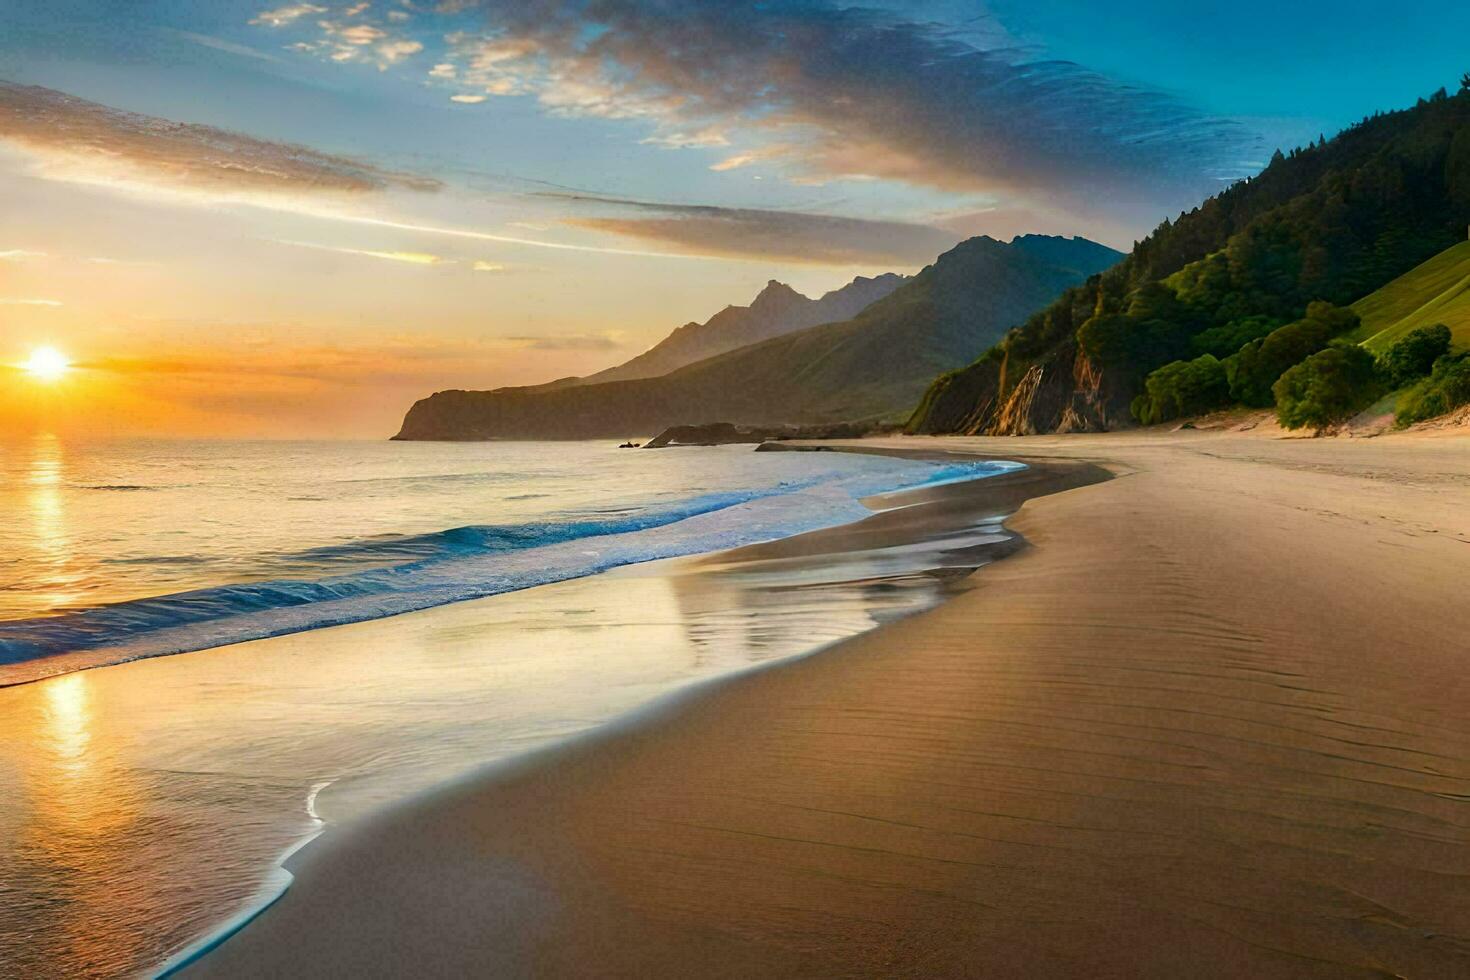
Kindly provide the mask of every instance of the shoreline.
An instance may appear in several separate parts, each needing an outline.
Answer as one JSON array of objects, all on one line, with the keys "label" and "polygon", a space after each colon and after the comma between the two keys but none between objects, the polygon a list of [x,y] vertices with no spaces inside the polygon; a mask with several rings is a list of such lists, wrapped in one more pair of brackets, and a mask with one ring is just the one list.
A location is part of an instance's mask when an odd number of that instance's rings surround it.
[{"label": "shoreline", "polygon": [[[738,512],[727,540],[767,544],[798,514],[830,513],[829,521],[877,518],[895,534],[892,546],[730,562],[720,550],[614,568],[601,574],[401,616],[233,644],[196,656],[150,658],[5,689],[0,769],[15,773],[20,793],[0,805],[1,863],[13,864],[18,893],[34,898],[0,912],[0,958],[26,969],[121,975],[175,968],[250,920],[290,882],[281,864],[328,820],[333,828],[459,778],[467,771],[562,740],[638,710],[672,691],[808,651],[942,602],[965,569],[992,559],[1012,543],[980,513],[935,536],[909,537],[901,523],[932,498],[964,497],[966,484],[926,483],[858,502],[853,494],[881,487],[890,467],[827,460],[817,470],[879,474],[772,514]],[[1025,468],[945,465],[896,467],[904,481],[979,472],[1014,480]],[[745,462],[780,471],[807,471],[809,461],[768,459]],[[107,861],[93,856],[107,840]]]},{"label": "shoreline", "polygon": [[[930,461],[1023,462],[1023,468],[980,478],[958,478],[863,498],[869,504],[888,497],[902,500],[856,521],[679,559],[695,566],[731,566],[794,558],[828,559],[843,552],[879,549],[913,543],[957,518],[976,525],[1010,518],[1026,500],[1113,479],[1105,469],[1086,462],[1031,459],[926,449],[864,447],[856,446],[829,447],[837,451]],[[592,728],[529,751],[483,765],[449,781],[383,807],[359,822],[373,824],[474,787],[521,776],[585,751],[595,751],[603,742],[633,735],[698,706],[701,701],[742,680],[832,652],[856,638],[851,636],[812,647],[804,652],[690,683]],[[329,829],[351,835],[353,826],[323,829],[288,849],[276,866],[283,879],[257,904],[174,956],[154,974],[161,979],[209,968],[209,957],[285,899],[297,878],[291,864],[313,843],[329,848],[338,842],[322,838]],[[1006,527],[1007,541],[981,547],[984,553],[964,563],[963,577],[1026,548],[1025,538]],[[806,446],[766,442],[764,451],[806,451]],[[902,618],[930,611],[925,608]]]},{"label": "shoreline", "polygon": [[[1039,493],[1057,492],[1112,478],[1104,471],[1089,464],[1034,460],[1017,469],[979,478],[958,478],[863,498],[868,505],[887,498],[899,501],[856,521],[807,531],[767,541],[669,560],[687,562],[695,569],[712,566],[730,567],[786,559],[829,559],[845,551],[862,551],[911,544],[957,519],[977,525],[1010,517],[1023,501]],[[444,783],[388,804],[362,819],[373,821],[399,809],[413,807],[467,785],[513,776],[555,763],[558,758],[644,728],[686,710],[729,684],[827,652],[853,639],[849,637],[815,645],[804,652],[689,683],[596,726],[523,753],[484,764]],[[263,886],[260,899],[170,958],[151,975],[164,979],[189,972],[285,898],[294,882],[293,860],[330,830],[351,831],[352,827],[324,827],[288,848],[274,866],[273,878]],[[1026,546],[1023,537],[1007,529],[1005,541],[983,546],[961,560],[966,575],[983,565],[1009,556]],[[976,461],[976,455],[929,450],[884,449],[870,454],[929,461]],[[802,447],[768,443],[771,451],[802,451]],[[868,453],[867,449],[846,447],[838,451]],[[1005,462],[1012,460],[998,456],[984,461]]]},{"label": "shoreline", "polygon": [[1029,502],[1008,525],[1036,545],[971,580],[974,587],[922,614],[888,624],[813,656],[725,684],[666,718],[495,780],[472,780],[406,804],[338,842],[304,851],[288,896],[189,973],[235,977],[309,960],[326,970],[534,973],[598,972],[955,975],[992,960],[985,972],[1072,975],[1446,975],[1470,963],[1470,903],[1456,887],[1470,853],[1462,810],[1470,788],[1463,636],[1452,598],[1470,565],[1470,446],[1455,442],[1320,444],[1150,433],[1118,436],[936,441],[928,444],[1023,459],[1087,458],[1129,477]]}]

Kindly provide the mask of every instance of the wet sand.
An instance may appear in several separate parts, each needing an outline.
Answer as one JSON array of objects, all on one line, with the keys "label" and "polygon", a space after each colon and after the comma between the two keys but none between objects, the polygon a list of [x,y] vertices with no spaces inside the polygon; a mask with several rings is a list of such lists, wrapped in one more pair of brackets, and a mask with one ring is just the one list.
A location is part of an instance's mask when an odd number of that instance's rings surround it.
[{"label": "wet sand", "polygon": [[304,850],[291,863],[298,880],[282,900],[188,972],[192,975],[831,976],[1458,977],[1470,970],[1470,440],[1276,440],[1207,432],[994,440],[891,440],[890,447],[972,451],[1004,458],[1101,464],[1120,478],[1030,499],[1009,522],[1031,546],[978,572],[951,602],[797,661],[697,690],[618,729],[416,799]]}]

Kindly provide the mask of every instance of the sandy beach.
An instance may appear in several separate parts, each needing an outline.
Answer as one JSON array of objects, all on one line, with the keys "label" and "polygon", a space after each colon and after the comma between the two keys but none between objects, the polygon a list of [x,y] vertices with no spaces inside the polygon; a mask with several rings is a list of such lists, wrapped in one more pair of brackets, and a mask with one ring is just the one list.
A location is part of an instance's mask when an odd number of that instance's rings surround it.
[{"label": "sandy beach", "polygon": [[[1470,438],[1288,440],[1203,431],[1005,439],[890,440],[863,447],[960,451],[1035,462],[1034,474],[1065,474],[1006,522],[1029,546],[977,572],[950,602],[802,659],[705,687],[606,733],[419,797],[307,847],[289,865],[297,880],[282,899],[186,973],[192,976],[723,976],[1452,977],[1470,974],[1470,597]],[[912,533],[918,509],[893,511],[861,533]],[[747,560],[811,546],[812,536],[748,550]],[[1117,477],[1101,483],[1083,477],[1093,464]]]}]

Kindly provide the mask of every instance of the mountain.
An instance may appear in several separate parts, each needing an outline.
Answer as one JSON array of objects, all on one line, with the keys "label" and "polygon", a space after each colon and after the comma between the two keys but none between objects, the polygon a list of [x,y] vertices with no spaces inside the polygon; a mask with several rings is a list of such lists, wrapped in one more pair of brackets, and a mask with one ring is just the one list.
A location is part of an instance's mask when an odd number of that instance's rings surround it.
[{"label": "mountain", "polygon": [[984,236],[960,243],[914,277],[848,320],[810,327],[698,361],[663,376],[538,390],[444,391],[418,402],[409,410],[397,439],[561,439],[648,435],[673,425],[720,421],[748,425],[803,424],[899,416],[914,402],[937,371],[966,362],[999,339],[1005,330],[1070,287],[1117,261],[1121,254],[1086,240],[1024,236],[1006,244]]},{"label": "mountain", "polygon": [[813,300],[772,279],[747,307],[729,306],[703,323],[692,322],[678,328],[654,347],[621,365],[575,380],[581,385],[659,376],[700,360],[804,328],[851,318],[904,283],[908,277],[892,273],[874,277],[858,277],[847,285]]},{"label": "mountain", "polygon": [[[1066,292],[967,368],[942,375],[931,385],[907,424],[912,432],[1009,434],[1108,429],[1133,423],[1132,409],[1152,371],[1191,357],[1229,359],[1237,347],[1263,344],[1266,334],[1301,321],[1314,300],[1346,307],[1465,238],[1470,215],[1470,90],[1452,97],[1442,90],[1411,109],[1374,116],[1327,140],[1275,157],[1258,177],[1237,183],[1172,223],[1167,221],[1108,272]],[[1319,320],[1338,322],[1326,308],[1318,308]]]}]

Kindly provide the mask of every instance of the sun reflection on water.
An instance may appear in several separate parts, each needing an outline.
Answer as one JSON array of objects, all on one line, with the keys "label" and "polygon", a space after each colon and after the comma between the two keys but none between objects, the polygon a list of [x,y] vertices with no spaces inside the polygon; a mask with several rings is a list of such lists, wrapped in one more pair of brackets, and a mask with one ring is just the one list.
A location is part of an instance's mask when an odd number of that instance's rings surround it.
[{"label": "sun reflection on water", "polygon": [[42,688],[45,699],[45,713],[47,744],[53,754],[61,772],[73,776],[83,774],[88,767],[88,749],[92,739],[88,679],[85,673],[79,672],[56,678],[44,684]]},{"label": "sun reflection on water", "polygon": [[29,505],[32,528],[32,541],[37,560],[31,564],[31,572],[41,580],[35,584],[44,590],[49,608],[60,609],[76,603],[80,596],[78,588],[81,578],[75,567],[74,552],[65,500],[63,495],[66,460],[64,444],[55,435],[38,435],[33,442],[27,477],[30,486]]}]

